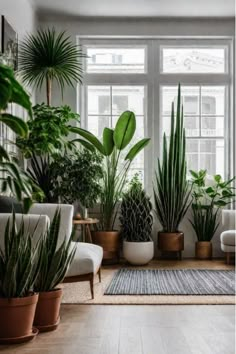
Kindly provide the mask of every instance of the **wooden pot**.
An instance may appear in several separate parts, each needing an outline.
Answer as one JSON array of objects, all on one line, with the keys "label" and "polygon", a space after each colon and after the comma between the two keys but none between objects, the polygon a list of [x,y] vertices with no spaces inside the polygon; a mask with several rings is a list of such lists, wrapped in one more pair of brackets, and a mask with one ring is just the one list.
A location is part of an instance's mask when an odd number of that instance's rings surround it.
[{"label": "wooden pot", "polygon": [[7,298],[0,298],[0,344],[6,344],[21,343],[27,341],[31,339],[37,334],[33,330],[33,324],[37,301],[38,301],[38,294],[34,293],[26,297],[16,298],[5,299]]},{"label": "wooden pot", "polygon": [[41,332],[45,332],[54,330],[58,327],[60,319],[60,309],[62,294],[62,289],[58,288],[51,291],[45,292],[40,292],[34,320],[34,326]]},{"label": "wooden pot", "polygon": [[184,249],[184,233],[182,232],[169,233],[165,232],[158,232],[158,249],[163,252],[178,252],[179,257],[181,260],[181,253]]},{"label": "wooden pot", "polygon": [[103,264],[115,264],[119,262],[120,241],[120,233],[117,231],[92,231],[91,234],[93,243],[102,247],[103,249]]},{"label": "wooden pot", "polygon": [[196,242],[195,245],[195,258],[203,260],[212,259],[212,243],[210,242],[204,241],[200,241],[202,242]]}]

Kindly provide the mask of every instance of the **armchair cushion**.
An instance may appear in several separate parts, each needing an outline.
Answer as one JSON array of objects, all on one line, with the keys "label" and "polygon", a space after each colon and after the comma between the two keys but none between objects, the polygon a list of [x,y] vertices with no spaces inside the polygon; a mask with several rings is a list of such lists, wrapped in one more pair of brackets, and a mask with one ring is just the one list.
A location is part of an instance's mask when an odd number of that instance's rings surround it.
[{"label": "armchair cushion", "polygon": [[230,246],[235,246],[236,242],[236,230],[228,230],[223,232],[222,232],[220,236],[221,242],[222,244]]}]

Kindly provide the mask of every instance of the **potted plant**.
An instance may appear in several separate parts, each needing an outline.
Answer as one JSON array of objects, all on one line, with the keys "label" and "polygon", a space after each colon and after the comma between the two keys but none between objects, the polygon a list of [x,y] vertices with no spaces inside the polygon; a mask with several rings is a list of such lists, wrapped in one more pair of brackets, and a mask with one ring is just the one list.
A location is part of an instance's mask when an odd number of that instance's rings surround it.
[{"label": "potted plant", "polygon": [[85,220],[88,216],[88,208],[92,208],[97,201],[101,191],[101,180],[103,176],[102,163],[102,157],[96,151],[92,152],[85,148],[83,148],[76,151],[71,151],[70,153],[66,153],[62,156],[58,156],[50,166],[54,179],[53,194],[59,198],[61,202],[72,204],[78,201],[80,208],[80,213]]},{"label": "potted plant", "polygon": [[120,211],[120,217],[121,229],[123,240],[123,256],[130,264],[137,265],[143,265],[149,263],[154,255],[154,244],[151,236],[153,223],[152,206],[150,199],[146,194],[142,187],[142,185],[137,176],[132,179],[130,189],[123,195]]},{"label": "potted plant", "polygon": [[190,202],[190,190],[186,175],[185,137],[185,130],[183,126],[183,107],[181,107],[181,88],[179,83],[178,89],[177,106],[176,117],[174,110],[174,103],[172,103],[171,118],[171,128],[170,137],[167,139],[165,132],[163,137],[162,158],[162,162],[158,157],[158,163],[156,173],[154,188],[154,197],[157,217],[162,226],[162,230],[158,234],[158,248],[163,252],[178,252],[180,259],[181,257],[181,252],[184,248],[184,234],[179,230],[179,226],[188,209]]},{"label": "potted plant", "polygon": [[19,228],[17,227],[14,212],[11,219],[9,218],[5,228],[4,239],[0,244],[0,319],[0,344],[4,344],[19,343],[27,341],[31,339],[39,332],[33,328],[33,323],[38,296],[37,293],[31,292],[37,275],[38,253],[39,243],[33,247],[31,236],[24,229],[23,220]]},{"label": "potted plant", "polygon": [[233,201],[235,196],[234,192],[235,188],[231,184],[235,178],[233,178],[227,181],[223,181],[220,175],[215,175],[210,180],[206,170],[201,170],[197,172],[191,170],[193,188],[192,191],[193,200],[192,207],[192,219],[190,222],[196,234],[198,240],[195,245],[195,255],[197,259],[212,259],[212,243],[211,241],[217,231],[219,224],[218,218],[220,209],[225,207]]},{"label": "potted plant", "polygon": [[59,312],[60,314],[60,306],[62,294],[62,289],[56,286],[63,281],[69,266],[73,259],[76,249],[76,245],[72,247],[72,234],[69,240],[64,239],[62,240],[59,239],[59,231],[61,220],[60,208],[55,213],[55,214],[48,230],[44,236],[39,251],[39,272],[34,285],[34,290],[39,293],[39,296],[34,321],[34,326],[41,332],[55,330],[58,326],[60,319]]},{"label": "potted plant", "polygon": [[84,139],[79,139],[79,142],[92,151],[97,150],[103,155],[103,166],[104,170],[103,177],[102,190],[100,198],[100,212],[101,220],[100,230],[92,232],[93,242],[103,247],[105,261],[111,263],[117,262],[119,258],[119,252],[120,240],[119,231],[115,230],[115,222],[118,210],[118,201],[120,200],[124,185],[125,185],[129,169],[132,162],[139,152],[149,143],[150,139],[146,138],[139,141],[125,154],[124,150],[131,142],[136,129],[136,121],[134,113],[129,111],[125,111],[121,115],[118,120],[114,129],[104,128],[102,142],[89,132],[81,128],[74,128],[75,133],[81,135]]}]

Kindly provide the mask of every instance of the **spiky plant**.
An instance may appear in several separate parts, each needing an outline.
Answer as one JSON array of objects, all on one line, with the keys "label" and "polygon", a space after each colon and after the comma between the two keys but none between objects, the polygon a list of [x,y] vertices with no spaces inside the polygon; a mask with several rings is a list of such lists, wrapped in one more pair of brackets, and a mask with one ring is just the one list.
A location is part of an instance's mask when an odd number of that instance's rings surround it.
[{"label": "spiky plant", "polygon": [[69,266],[73,260],[76,249],[76,243],[73,248],[72,245],[73,232],[68,241],[66,238],[59,245],[59,231],[61,220],[61,213],[59,207],[55,213],[51,224],[48,230],[44,236],[41,245],[39,252],[40,261],[39,264],[39,273],[34,287],[35,291],[40,292],[50,291],[54,289],[58,284],[62,282],[65,276]]},{"label": "spiky plant", "polygon": [[40,90],[44,82],[46,86],[47,104],[51,106],[52,86],[54,79],[60,87],[62,94],[66,84],[73,87],[75,82],[81,82],[82,78],[82,69],[81,58],[86,57],[82,52],[81,47],[75,44],[71,41],[70,37],[65,35],[65,30],[57,34],[54,28],[44,30],[40,29],[35,34],[31,34],[27,36],[20,46],[19,55],[19,70],[22,76],[24,82],[30,85],[35,85]]},{"label": "spiky plant", "polygon": [[153,223],[152,209],[152,205],[150,199],[142,188],[142,184],[137,180],[137,176],[132,182],[129,190],[123,195],[120,212],[121,216],[120,217],[122,236],[125,241],[132,242],[147,242],[152,240],[151,235]]},{"label": "spiky plant", "polygon": [[0,297],[6,298],[23,297],[27,296],[32,289],[38,273],[38,256],[39,242],[33,247],[32,240],[33,235],[26,232],[22,221],[19,228],[17,228],[15,216],[13,212],[12,221],[10,224],[10,217],[6,226],[4,236],[4,241],[0,250]]},{"label": "spiky plant", "polygon": [[186,176],[186,161],[185,146],[186,142],[185,135],[185,130],[183,126],[183,105],[181,108],[181,88],[179,83],[178,89],[177,108],[176,115],[175,117],[174,102],[172,103],[171,118],[171,131],[169,140],[169,144],[165,132],[163,138],[163,143],[162,162],[158,157],[158,163],[155,175],[154,190],[154,197],[157,216],[162,226],[164,232],[177,232],[180,224],[188,209],[191,201],[189,197],[191,192]]}]

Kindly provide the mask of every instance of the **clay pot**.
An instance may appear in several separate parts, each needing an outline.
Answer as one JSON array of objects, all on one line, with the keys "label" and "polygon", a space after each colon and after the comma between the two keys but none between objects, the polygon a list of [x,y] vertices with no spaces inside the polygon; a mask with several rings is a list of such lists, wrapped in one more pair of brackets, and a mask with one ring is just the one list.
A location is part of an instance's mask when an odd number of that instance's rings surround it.
[{"label": "clay pot", "polygon": [[62,289],[57,288],[51,291],[45,292],[40,292],[34,320],[34,326],[41,332],[51,331],[56,329],[58,326],[60,319],[60,309],[62,294]]},{"label": "clay pot", "polygon": [[180,260],[181,258],[181,251],[184,250],[184,233],[182,232],[169,233],[165,232],[158,232],[158,249],[162,251],[163,252],[178,252],[179,256]]},{"label": "clay pot", "polygon": [[195,258],[203,260],[212,259],[212,243],[207,241],[203,241],[199,242],[196,242],[195,245]]},{"label": "clay pot", "polygon": [[16,343],[25,341],[32,337],[33,329],[33,324],[37,301],[38,301],[38,294],[33,293],[26,297],[5,299],[7,298],[0,298],[0,343]]},{"label": "clay pot", "polygon": [[103,264],[115,264],[119,262],[120,241],[120,233],[117,231],[92,231],[91,234],[93,243],[102,247],[103,249]]}]

